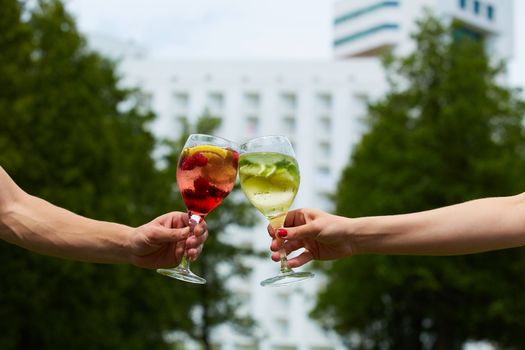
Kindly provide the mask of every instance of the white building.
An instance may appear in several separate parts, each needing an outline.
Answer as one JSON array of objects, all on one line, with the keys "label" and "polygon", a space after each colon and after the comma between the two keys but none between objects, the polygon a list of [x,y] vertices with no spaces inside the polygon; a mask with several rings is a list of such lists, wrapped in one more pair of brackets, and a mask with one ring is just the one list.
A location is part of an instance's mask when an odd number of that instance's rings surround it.
[{"label": "white building", "polygon": [[513,51],[513,21],[512,0],[391,0],[387,1],[365,0],[345,0],[336,2],[334,12],[334,38],[333,42],[334,54],[337,59],[346,59],[356,57],[367,57],[376,56],[388,49],[394,48],[396,52],[403,54],[413,49],[413,43],[409,40],[410,36],[416,29],[416,19],[420,17],[426,8],[439,17],[448,21],[455,21],[459,22],[464,33],[485,39],[490,53],[497,58],[508,59],[512,57]]},{"label": "white building", "polygon": [[[301,187],[295,203],[296,207],[314,207],[331,210],[326,194],[334,192],[341,171],[348,161],[351,148],[358,140],[363,130],[360,120],[366,113],[366,100],[380,96],[386,88],[382,69],[377,56],[388,48],[406,52],[411,49],[409,34],[415,29],[415,19],[422,15],[422,7],[428,7],[443,18],[461,21],[467,33],[482,36],[487,39],[489,50],[499,58],[510,58],[512,54],[512,17],[511,0],[486,1],[470,0],[402,0],[396,1],[346,0],[335,3],[334,22],[334,61],[316,62],[181,62],[176,60],[156,61],[134,56],[124,60],[120,66],[128,84],[140,87],[151,95],[153,108],[160,117],[153,127],[156,134],[163,137],[178,137],[181,117],[194,121],[206,111],[222,118],[223,124],[217,135],[241,142],[253,137],[270,134],[284,134],[292,140],[301,170]],[[320,276],[293,286],[272,289],[260,287],[259,281],[277,273],[278,265],[269,259],[255,263],[250,281],[237,281],[232,287],[247,301],[245,309],[260,325],[251,337],[242,337],[225,327],[215,334],[214,341],[221,350],[334,350],[343,348],[335,336],[325,332],[307,316],[315,301],[315,293],[324,280]],[[269,240],[263,223],[250,232],[236,235],[239,244],[249,244],[259,250],[268,250]]]}]

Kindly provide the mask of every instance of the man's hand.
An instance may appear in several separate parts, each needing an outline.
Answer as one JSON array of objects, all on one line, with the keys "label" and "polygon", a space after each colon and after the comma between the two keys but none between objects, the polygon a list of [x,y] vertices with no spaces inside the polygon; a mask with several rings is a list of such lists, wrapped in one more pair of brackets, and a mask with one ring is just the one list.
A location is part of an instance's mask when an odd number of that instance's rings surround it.
[{"label": "man's hand", "polygon": [[132,263],[138,267],[149,268],[164,268],[177,266],[180,262],[186,250],[188,258],[192,261],[196,259],[200,254],[208,234],[206,223],[203,221],[194,227],[194,235],[190,235],[190,230],[187,213],[179,212],[172,212],[163,215],[146,224],[139,227],[133,230],[130,238],[131,256]]}]

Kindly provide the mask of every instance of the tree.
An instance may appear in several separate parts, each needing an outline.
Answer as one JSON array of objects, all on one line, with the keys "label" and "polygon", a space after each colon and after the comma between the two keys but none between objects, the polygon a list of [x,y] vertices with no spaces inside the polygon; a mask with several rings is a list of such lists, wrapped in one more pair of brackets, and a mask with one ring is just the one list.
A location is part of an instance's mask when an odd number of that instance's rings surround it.
[{"label": "tree", "polygon": [[[197,316],[186,324],[184,331],[202,344],[203,348],[207,350],[212,349],[211,334],[216,327],[228,322],[241,333],[245,333],[251,330],[254,325],[253,319],[248,315],[240,315],[237,311],[242,302],[230,288],[229,283],[232,278],[243,278],[250,273],[249,267],[246,263],[246,259],[257,255],[251,248],[241,247],[228,240],[231,225],[244,228],[253,226],[256,221],[256,215],[254,210],[244,198],[237,184],[228,197],[206,217],[209,233],[209,237],[205,244],[205,250],[196,262],[192,263],[192,270],[198,275],[203,277],[208,281],[205,285],[194,287],[194,296],[197,300],[193,310]],[[167,156],[168,172],[174,174],[176,170],[179,155],[189,134],[194,133],[212,134],[220,126],[221,120],[206,113],[193,126],[185,123],[184,131],[175,142],[167,142],[171,149]]]},{"label": "tree", "polygon": [[[42,0],[31,8],[23,1],[1,0],[0,41],[0,163],[24,190],[82,215],[132,225],[142,224],[167,211],[182,208],[170,195],[172,180],[156,168],[151,156],[157,141],[146,127],[153,117],[139,91],[119,88],[113,63],[88,50],[72,19],[58,0]],[[193,305],[186,290],[152,271],[125,266],[109,266],[71,262],[32,254],[5,243],[0,243],[0,326],[3,330],[0,342],[1,349],[48,349],[67,348],[116,349],[170,348],[163,337],[166,332],[177,328],[189,318]]]},{"label": "tree", "polygon": [[[428,14],[418,25],[420,30],[414,35],[416,51],[401,59],[386,59],[390,89],[384,98],[369,105],[369,130],[353,151],[349,165],[344,169],[335,200],[338,214],[349,216],[393,214],[424,210],[486,196],[508,195],[522,192],[525,187],[525,135],[523,125],[525,106],[516,92],[496,83],[505,66],[492,64],[484,51],[482,39],[457,23],[446,26]],[[460,349],[468,339],[489,340],[508,350],[525,348],[521,333],[525,325],[525,302],[518,292],[525,287],[525,249],[513,249],[490,253],[452,257],[359,256],[332,264],[327,269],[329,281],[325,289],[321,291],[313,316],[342,335],[346,342],[360,349]]]}]

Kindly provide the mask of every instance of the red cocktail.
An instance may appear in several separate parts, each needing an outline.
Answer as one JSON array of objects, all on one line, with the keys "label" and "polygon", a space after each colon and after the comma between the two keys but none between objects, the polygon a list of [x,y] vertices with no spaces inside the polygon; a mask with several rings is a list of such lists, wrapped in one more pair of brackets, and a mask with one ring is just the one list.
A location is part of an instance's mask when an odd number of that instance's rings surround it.
[{"label": "red cocktail", "polygon": [[[192,233],[194,227],[224,199],[232,190],[236,180],[239,156],[236,144],[225,139],[209,135],[199,134],[192,134],[187,140],[180,156],[176,174],[178,186],[188,211],[190,231]],[[185,256],[182,260],[180,265],[172,269],[158,269],[157,272],[178,279],[193,283],[205,284],[206,280],[192,273],[189,268],[189,261]]]},{"label": "red cocktail", "polygon": [[182,152],[177,169],[177,180],[178,186],[191,217],[195,214],[203,217],[213,210],[231,192],[236,179],[239,154],[236,150],[209,145],[199,145],[189,148],[185,148]]}]

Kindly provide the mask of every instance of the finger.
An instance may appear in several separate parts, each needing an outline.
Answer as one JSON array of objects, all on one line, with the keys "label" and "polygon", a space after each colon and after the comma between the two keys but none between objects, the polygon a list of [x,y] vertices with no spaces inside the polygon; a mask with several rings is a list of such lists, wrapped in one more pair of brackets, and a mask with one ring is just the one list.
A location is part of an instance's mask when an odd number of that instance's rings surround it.
[{"label": "finger", "polygon": [[299,226],[293,227],[288,227],[282,228],[278,230],[278,235],[282,238],[288,240],[296,240],[311,239],[315,239],[319,233],[320,230],[312,223],[307,223],[309,224],[304,224]]},{"label": "finger", "polygon": [[[284,247],[288,255],[291,252],[301,248],[305,246],[304,245],[303,241],[298,240],[300,241],[287,241],[284,243]],[[270,247],[271,251],[278,251],[283,245],[282,241],[276,240],[272,240]]]},{"label": "finger", "polygon": [[196,248],[192,248],[187,250],[187,255],[190,260],[191,261],[195,261],[200,255],[202,251],[203,247],[202,245]]},{"label": "finger", "polygon": [[177,244],[175,246],[175,251],[173,256],[177,258],[177,266],[180,262],[180,259],[181,261],[186,249],[185,242],[184,240],[177,242]]},{"label": "finger", "polygon": [[288,261],[288,265],[290,268],[294,268],[299,267],[303,265],[312,260],[313,260],[313,256],[311,252],[307,250],[305,250],[305,251],[296,257],[289,260]]},{"label": "finger", "polygon": [[197,237],[192,235],[186,239],[186,244],[187,248],[195,248],[199,246],[204,244],[205,239],[207,238],[207,234]]},{"label": "finger", "polygon": [[268,224],[267,229],[267,230],[269,234],[271,238],[272,236],[272,238],[276,236],[276,229],[275,229],[270,225],[272,224]]},{"label": "finger", "polygon": [[[302,245],[292,246],[286,246],[284,247],[286,256],[287,256],[293,252],[298,250],[299,249],[304,248],[304,245],[300,244]],[[280,259],[280,253],[279,249],[275,250],[272,249],[273,251],[271,256],[272,260],[277,261],[281,260]]]},{"label": "finger", "polygon": [[188,227],[173,229],[168,228],[161,226],[156,226],[146,233],[148,240],[152,243],[156,244],[170,242],[175,242],[183,240],[186,240],[189,234],[189,229]]},{"label": "finger", "polygon": [[200,236],[206,234],[207,234],[207,225],[205,221],[203,220],[197,224],[194,228],[193,232],[195,236]]},{"label": "finger", "polygon": [[154,222],[158,223],[163,226],[169,228],[181,228],[188,225],[185,224],[185,217],[187,220],[187,214],[182,212],[174,211],[173,211],[160,216],[155,219]]},{"label": "finger", "polygon": [[273,239],[271,242],[270,246],[270,250],[273,251],[278,251],[282,244],[282,241],[277,239]]},{"label": "finger", "polygon": [[305,218],[305,214],[303,209],[296,209],[288,212],[286,216],[284,226],[287,227],[292,227],[305,224],[306,223]]}]

